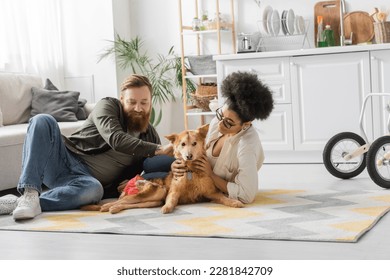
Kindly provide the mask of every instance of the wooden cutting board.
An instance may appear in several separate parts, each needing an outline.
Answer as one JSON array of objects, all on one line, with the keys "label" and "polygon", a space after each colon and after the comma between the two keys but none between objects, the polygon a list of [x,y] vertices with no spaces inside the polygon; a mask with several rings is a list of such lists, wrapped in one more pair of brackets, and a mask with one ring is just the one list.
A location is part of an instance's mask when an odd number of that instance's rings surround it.
[{"label": "wooden cutting board", "polygon": [[315,35],[314,40],[316,40],[318,31],[317,16],[323,16],[323,27],[325,30],[325,25],[329,24],[334,32],[335,42],[336,46],[340,44],[340,27],[339,29],[340,21],[340,0],[334,1],[325,1],[317,2],[314,7],[314,17]]},{"label": "wooden cutting board", "polygon": [[353,32],[353,39],[352,44],[356,44],[361,43],[368,42],[372,40],[374,36],[374,26],[373,24],[374,20],[367,12],[359,11],[353,11],[355,12],[348,13],[344,15],[344,34],[346,38],[350,38],[350,33]]}]

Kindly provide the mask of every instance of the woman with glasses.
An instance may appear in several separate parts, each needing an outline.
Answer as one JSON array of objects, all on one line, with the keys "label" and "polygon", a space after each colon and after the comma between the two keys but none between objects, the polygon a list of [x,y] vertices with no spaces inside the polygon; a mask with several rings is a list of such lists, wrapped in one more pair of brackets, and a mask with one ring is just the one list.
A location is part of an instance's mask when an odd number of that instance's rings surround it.
[{"label": "woman with glasses", "polygon": [[[226,77],[221,86],[221,91],[222,95],[226,100],[223,106],[216,111],[216,117],[211,121],[208,134],[206,140],[206,155],[201,159],[194,162],[194,166],[199,170],[204,172],[213,179],[214,183],[220,190],[231,198],[240,200],[244,203],[250,203],[254,200],[255,196],[258,191],[258,172],[262,165],[264,160],[264,155],[260,139],[254,127],[252,127],[252,121],[256,119],[264,120],[268,117],[273,109],[273,98],[269,88],[260,81],[256,74],[244,72],[235,72]],[[185,172],[185,164],[178,159],[171,165],[175,176],[183,176]]]}]

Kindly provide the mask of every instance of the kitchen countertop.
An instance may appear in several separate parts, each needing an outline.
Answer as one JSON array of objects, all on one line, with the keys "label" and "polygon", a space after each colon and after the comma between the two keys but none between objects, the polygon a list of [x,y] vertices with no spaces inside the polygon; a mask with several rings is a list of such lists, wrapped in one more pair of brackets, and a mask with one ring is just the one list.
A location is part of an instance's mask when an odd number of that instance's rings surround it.
[{"label": "kitchen countertop", "polygon": [[313,48],[293,50],[276,51],[260,52],[244,53],[236,54],[214,55],[213,59],[217,61],[222,60],[251,59],[256,58],[268,58],[277,57],[314,55],[325,54],[332,54],[354,52],[366,51],[379,50],[386,50],[390,49],[390,42],[385,44],[377,44],[357,45],[328,47],[318,48]]}]

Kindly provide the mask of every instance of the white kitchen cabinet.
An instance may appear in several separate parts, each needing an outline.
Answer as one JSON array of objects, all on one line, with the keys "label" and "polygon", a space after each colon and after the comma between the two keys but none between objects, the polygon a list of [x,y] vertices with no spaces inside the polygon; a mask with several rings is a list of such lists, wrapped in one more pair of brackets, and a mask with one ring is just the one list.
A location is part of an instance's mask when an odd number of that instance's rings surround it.
[{"label": "white kitchen cabinet", "polygon": [[[325,145],[330,138],[340,132],[350,131],[360,134],[359,118],[362,104],[366,95],[372,92],[390,92],[390,44],[379,44],[377,45],[336,47],[307,49],[302,50],[219,56],[215,58],[217,62],[217,75],[219,84],[230,73],[237,71],[253,71],[273,90],[275,102],[275,109],[267,120],[263,122],[254,121],[254,125],[258,130],[266,155],[266,163],[322,163],[322,153]],[[364,127],[370,141],[388,133],[387,124],[388,112],[383,109],[390,103],[390,98],[377,98],[368,104],[364,119]]]},{"label": "white kitchen cabinet", "polygon": [[[262,141],[263,148],[269,151],[293,151],[293,141],[292,118],[291,100],[290,77],[290,72],[289,57],[285,58],[256,59],[240,60],[232,60],[221,63],[217,63],[218,83],[219,87],[224,78],[231,73],[239,71],[252,72],[256,73],[261,80],[271,88],[275,103],[275,108],[267,120],[263,121],[254,121],[253,125],[257,130]],[[222,96],[219,97],[220,102],[223,102]]]},{"label": "white kitchen cabinet", "polygon": [[[370,51],[371,59],[371,66],[372,88],[372,92],[381,93],[385,92],[390,93],[390,50],[380,50],[376,51]],[[374,137],[375,139],[379,137],[389,133],[387,126],[387,121],[389,114],[385,108],[390,102],[390,98],[377,98],[373,99],[373,117]]]},{"label": "white kitchen cabinet", "polygon": [[254,121],[253,125],[256,129],[262,142],[263,148],[269,151],[294,151],[293,138],[292,113],[291,104],[275,104],[273,111],[266,121]]},{"label": "white kitchen cabinet", "polygon": [[[369,52],[355,52],[338,54],[295,57],[291,58],[291,76],[294,142],[294,150],[299,151],[316,151],[320,162],[322,151],[327,141],[338,132],[351,131],[360,134],[359,122],[360,110],[363,99],[370,91],[370,69]],[[364,124],[367,130],[367,134],[372,137],[372,127],[371,104],[369,104]]]}]

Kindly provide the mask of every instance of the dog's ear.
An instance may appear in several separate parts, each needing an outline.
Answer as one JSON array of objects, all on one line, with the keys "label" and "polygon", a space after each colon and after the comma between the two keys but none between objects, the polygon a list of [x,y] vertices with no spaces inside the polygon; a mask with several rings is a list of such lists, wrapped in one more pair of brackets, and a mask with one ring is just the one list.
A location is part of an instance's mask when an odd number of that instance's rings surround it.
[{"label": "dog's ear", "polygon": [[166,135],[165,138],[169,140],[172,144],[174,143],[178,136],[178,134],[169,134],[171,135]]},{"label": "dog's ear", "polygon": [[206,124],[198,128],[199,134],[204,138],[205,138],[208,132],[209,126],[209,124]]}]

